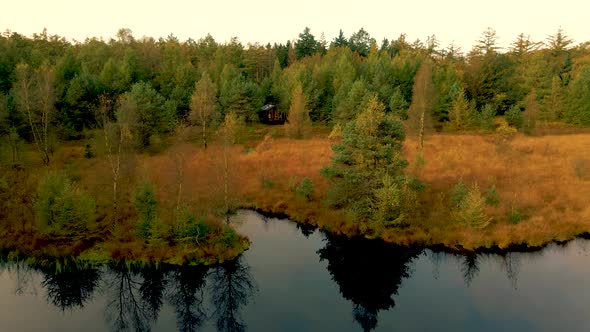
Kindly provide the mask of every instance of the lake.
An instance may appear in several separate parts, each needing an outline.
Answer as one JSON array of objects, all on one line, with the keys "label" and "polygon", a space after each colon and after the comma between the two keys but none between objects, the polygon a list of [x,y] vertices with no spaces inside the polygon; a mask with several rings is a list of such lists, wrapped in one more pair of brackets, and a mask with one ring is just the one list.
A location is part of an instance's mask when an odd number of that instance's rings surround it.
[{"label": "lake", "polygon": [[264,217],[252,211],[241,211],[231,220],[252,242],[250,249],[238,259],[214,268],[190,267],[129,268],[124,266],[83,267],[67,266],[36,267],[20,263],[4,263],[0,269],[0,332],[28,331],[269,331],[590,331],[590,325],[590,241],[579,239],[564,245],[551,245],[539,252],[521,253],[457,255],[425,249],[400,247],[374,240],[350,239],[334,236],[284,220]]}]

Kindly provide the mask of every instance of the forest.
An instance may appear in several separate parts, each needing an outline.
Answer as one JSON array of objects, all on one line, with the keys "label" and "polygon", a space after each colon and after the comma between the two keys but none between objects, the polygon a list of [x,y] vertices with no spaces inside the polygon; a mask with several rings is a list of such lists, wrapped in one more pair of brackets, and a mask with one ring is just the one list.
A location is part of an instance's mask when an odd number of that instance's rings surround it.
[{"label": "forest", "polygon": [[[3,251],[38,257],[76,255],[95,260],[126,259],[175,263],[213,263],[235,257],[248,246],[247,239],[235,233],[225,216],[239,208],[250,208],[269,213],[286,214],[298,222],[314,224],[334,233],[360,234],[402,244],[442,245],[457,249],[528,244],[536,246],[588,232],[590,212],[582,201],[590,174],[590,161],[584,158],[585,126],[590,125],[590,42],[575,43],[561,28],[544,40],[533,41],[523,32],[504,50],[494,29],[485,29],[470,51],[463,51],[457,45],[441,46],[435,35],[411,42],[403,35],[378,42],[363,28],[347,37],[342,30],[333,40],[315,37],[307,26],[293,42],[243,45],[237,37],[220,44],[210,35],[197,39],[134,37],[130,29],[119,29],[115,39],[88,38],[81,43],[43,32],[28,37],[8,30],[0,35],[0,212]],[[288,120],[284,125],[268,124],[265,106],[271,105]]]}]

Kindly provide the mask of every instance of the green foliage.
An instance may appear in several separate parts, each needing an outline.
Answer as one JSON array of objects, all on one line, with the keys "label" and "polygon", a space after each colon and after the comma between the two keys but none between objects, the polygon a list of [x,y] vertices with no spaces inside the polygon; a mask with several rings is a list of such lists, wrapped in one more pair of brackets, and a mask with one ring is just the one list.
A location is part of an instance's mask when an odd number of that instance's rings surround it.
[{"label": "green foliage", "polygon": [[410,206],[412,201],[415,197],[414,191],[408,190],[408,186],[388,174],[384,174],[382,181],[382,185],[374,190],[375,204],[375,212],[374,219],[379,225],[388,226],[395,226],[400,225],[406,221],[406,212]]},{"label": "green foliage", "polygon": [[451,194],[451,201],[452,205],[451,214],[454,221],[458,223],[476,228],[484,228],[489,224],[490,220],[486,215],[485,210],[485,199],[483,198],[478,186],[475,184],[469,188],[465,188],[465,184],[460,187],[458,183]]},{"label": "green foliage", "polygon": [[399,86],[397,86],[394,90],[389,102],[389,107],[392,113],[398,117],[402,120],[406,120],[408,116],[408,112],[409,104],[404,97]]},{"label": "green foliage", "polygon": [[291,100],[291,105],[285,126],[286,135],[291,138],[300,139],[307,138],[311,133],[312,126],[307,107],[307,103],[304,95],[301,86],[297,85],[293,92]]},{"label": "green foliage", "polygon": [[310,178],[309,177],[305,177],[302,181],[300,185],[296,188],[296,193],[298,196],[307,200],[311,200],[313,196],[315,188]]},{"label": "green foliage", "polygon": [[40,181],[34,203],[34,208],[37,222],[41,231],[46,234],[55,234],[67,236],[81,235],[94,225],[96,205],[92,197],[76,188],[64,173],[47,173]]},{"label": "green foliage", "polygon": [[456,208],[464,201],[468,194],[468,189],[466,185],[465,185],[463,181],[460,181],[451,189],[450,194],[450,200],[452,209]]},{"label": "green foliage", "polygon": [[231,228],[227,227],[223,229],[223,231],[221,241],[221,243],[225,245],[224,246],[229,248],[233,247],[240,238],[238,234]]},{"label": "green foliage", "polygon": [[369,33],[362,28],[360,30],[352,34],[348,41],[349,46],[353,52],[357,52],[361,56],[368,56],[371,45],[376,41],[370,37]]},{"label": "green foliage", "polygon": [[336,124],[333,128],[328,138],[333,141],[339,140],[342,139],[342,127],[340,124]]},{"label": "green foliage", "polygon": [[153,186],[149,181],[144,181],[136,191],[133,203],[139,218],[137,228],[137,235],[144,240],[150,239],[154,235],[153,229],[156,222],[158,203]]},{"label": "green foliage", "polygon": [[519,210],[515,209],[513,205],[507,215],[507,219],[510,224],[517,224],[519,223],[526,218],[526,216],[522,214]]},{"label": "green foliage", "polygon": [[461,130],[465,129],[470,126],[471,109],[469,103],[465,98],[463,90],[460,90],[456,95],[454,101],[453,99],[452,108],[448,115],[449,119],[449,123],[450,127],[454,130]]},{"label": "green foliage", "polygon": [[125,94],[121,103],[117,117],[119,121],[127,123],[135,137],[139,146],[143,148],[150,145],[152,136],[166,133],[173,129],[174,125],[174,114],[175,106],[168,102],[154,89],[147,83],[141,82],[133,85],[131,91]]},{"label": "green foliage", "polygon": [[186,206],[182,206],[176,213],[176,222],[173,229],[173,233],[174,237],[177,241],[189,243],[195,242],[198,243],[214,230],[206,223],[202,217],[199,217],[192,213]]},{"label": "green foliage", "polygon": [[590,125],[590,65],[586,65],[576,78],[572,84],[570,92],[568,95],[568,106],[566,109],[564,116],[566,120],[571,123],[583,125]]},{"label": "green foliage", "polygon": [[493,130],[494,128],[494,121],[496,113],[496,111],[492,105],[488,104],[486,104],[480,111],[478,115],[479,125],[481,129],[486,130]]},{"label": "green foliage", "polygon": [[525,134],[530,135],[534,134],[536,129],[539,113],[538,105],[537,104],[536,95],[535,91],[531,91],[527,96],[525,102],[525,110],[523,114],[523,124],[522,129]]},{"label": "green foliage", "polygon": [[319,51],[321,47],[319,43],[311,33],[309,28],[305,26],[304,32],[300,33],[297,41],[295,41],[295,54],[298,60],[308,56],[312,55],[318,51]]},{"label": "green foliage", "polygon": [[271,179],[264,176],[263,175],[262,181],[263,187],[269,189],[274,187],[275,186],[275,182]]},{"label": "green foliage", "polygon": [[510,126],[512,126],[518,129],[521,129],[523,124],[523,118],[522,113],[520,109],[517,105],[514,105],[510,107],[510,108],[504,115],[506,120]]},{"label": "green foliage", "polygon": [[492,185],[486,190],[485,195],[485,201],[487,205],[496,206],[498,206],[500,202],[500,197],[498,193],[495,185]]},{"label": "green foliage", "polygon": [[383,104],[374,97],[369,100],[368,107],[344,128],[342,143],[331,145],[334,152],[331,166],[323,169],[321,174],[331,181],[331,186],[328,192],[327,203],[334,207],[344,209],[359,222],[378,219],[383,220],[395,220],[400,217],[399,210],[394,211],[385,207],[392,206],[390,201],[383,200],[381,204],[381,211],[391,211],[393,215],[380,215],[374,203],[379,195],[384,199],[386,194],[404,186],[405,178],[402,171],[407,165],[401,152],[402,143],[405,138],[402,123],[390,115],[385,114]]}]

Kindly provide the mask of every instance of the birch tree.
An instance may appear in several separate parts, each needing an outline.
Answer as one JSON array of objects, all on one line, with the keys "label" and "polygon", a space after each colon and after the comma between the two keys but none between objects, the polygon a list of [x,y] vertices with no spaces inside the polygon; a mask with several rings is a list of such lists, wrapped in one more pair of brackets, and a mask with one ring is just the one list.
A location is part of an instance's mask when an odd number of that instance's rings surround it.
[{"label": "birch tree", "polygon": [[217,101],[216,93],[217,95],[216,87],[206,72],[205,72],[200,80],[196,83],[194,92],[193,93],[190,106],[191,113],[190,114],[190,120],[201,127],[203,144],[206,149],[207,147],[207,131],[214,119]]},{"label": "birch tree", "polygon": [[31,130],[35,146],[40,155],[44,165],[48,166],[50,162],[49,127],[55,112],[55,75],[52,67],[47,64],[42,65],[39,69],[33,70],[26,64],[17,64],[16,71],[17,79],[15,86],[19,109],[24,116]]}]

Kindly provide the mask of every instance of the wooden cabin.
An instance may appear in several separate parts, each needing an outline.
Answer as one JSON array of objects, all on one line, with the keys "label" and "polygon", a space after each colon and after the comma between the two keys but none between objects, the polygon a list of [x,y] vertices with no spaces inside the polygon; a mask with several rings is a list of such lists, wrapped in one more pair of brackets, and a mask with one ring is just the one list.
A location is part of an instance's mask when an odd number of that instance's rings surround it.
[{"label": "wooden cabin", "polygon": [[285,124],[287,116],[286,113],[279,111],[276,105],[272,104],[268,104],[261,107],[259,112],[260,122],[268,124]]}]

